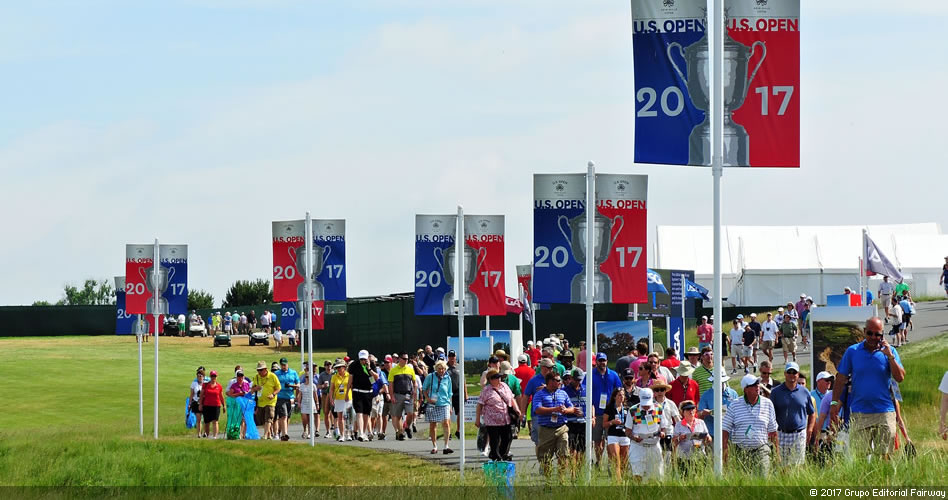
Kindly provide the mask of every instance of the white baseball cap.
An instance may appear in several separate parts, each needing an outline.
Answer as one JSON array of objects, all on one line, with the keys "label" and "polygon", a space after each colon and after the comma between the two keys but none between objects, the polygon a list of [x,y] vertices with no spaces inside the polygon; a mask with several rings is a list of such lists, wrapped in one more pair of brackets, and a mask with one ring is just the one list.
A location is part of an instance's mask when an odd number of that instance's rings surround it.
[{"label": "white baseball cap", "polygon": [[526,354],[522,354],[518,356],[518,362],[521,363],[527,363],[529,360],[527,355]]},{"label": "white baseball cap", "polygon": [[358,354],[358,359],[367,359],[369,358],[369,354],[367,350],[360,350]]},{"label": "white baseball cap", "polygon": [[651,406],[653,403],[653,391],[648,388],[643,388],[639,390],[639,406]]},{"label": "white baseball cap", "polygon": [[776,310],[779,312],[784,312],[784,308],[782,307],[780,307]]},{"label": "white baseball cap", "polygon": [[805,293],[801,293],[800,296],[800,298],[805,298],[806,296],[806,294]]},{"label": "white baseball cap", "polygon": [[745,374],[742,379],[740,383],[742,390],[749,386],[757,385],[760,381],[760,378],[755,375],[751,374]]},{"label": "white baseball cap", "polygon": [[827,371],[822,371],[816,376],[816,381],[819,381],[825,379],[832,379],[833,377],[834,376]]}]

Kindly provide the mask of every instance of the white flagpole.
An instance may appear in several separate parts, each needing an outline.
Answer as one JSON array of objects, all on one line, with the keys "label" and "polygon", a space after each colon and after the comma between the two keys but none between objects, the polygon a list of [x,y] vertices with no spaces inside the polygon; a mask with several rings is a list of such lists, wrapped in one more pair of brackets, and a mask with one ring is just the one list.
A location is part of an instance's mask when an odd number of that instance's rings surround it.
[{"label": "white flagpole", "polygon": [[486,322],[485,326],[487,333],[488,337],[490,337],[490,317],[489,315],[485,315],[485,318]]},{"label": "white flagpole", "polygon": [[465,294],[464,275],[464,215],[462,206],[458,204],[457,221],[457,229],[455,245],[455,254],[457,271],[455,283],[458,288],[458,334],[459,382],[459,410],[460,458],[459,463],[460,477],[463,481],[466,455],[465,418],[465,406],[466,400],[465,396],[466,382],[464,368],[464,325],[465,307],[464,298]]},{"label": "white flagpole", "polygon": [[142,343],[143,339],[142,334],[143,315],[137,315],[136,328],[136,334],[138,346],[138,385],[139,419],[139,425],[140,435],[144,436],[143,411],[143,375],[142,352]]},{"label": "white flagpole", "polygon": [[[523,311],[520,312],[518,319],[518,325],[520,332],[521,339],[522,339],[523,329]],[[524,295],[522,284],[518,284],[518,299],[521,299],[525,296]],[[522,300],[521,300],[521,304],[522,308],[526,307]],[[515,354],[511,352],[507,354],[512,357]]]},{"label": "white flagpole", "polygon": [[723,86],[724,0],[710,0],[711,12],[709,29],[712,64],[711,63],[711,123],[712,135],[711,146],[713,189],[713,303],[715,322],[714,326],[713,367],[713,385],[714,437],[713,452],[714,472],[717,477],[722,477],[723,471],[722,422],[723,418],[722,403],[722,383],[718,380],[723,369],[722,350],[722,318],[721,231],[721,178],[723,174],[723,101],[724,97]]},{"label": "white flagpole", "polygon": [[158,367],[159,357],[158,346],[161,326],[159,322],[160,313],[159,306],[160,290],[158,290],[159,278],[159,268],[160,264],[159,245],[158,239],[156,237],[154,244],[153,277],[153,285],[155,289],[153,293],[154,315],[155,319],[154,346],[155,350],[154,357],[154,438],[158,439],[158,417],[159,413],[158,409],[159,395],[159,371]]},{"label": "white flagpole", "polygon": [[[593,276],[595,263],[594,259],[595,233],[592,229],[594,225],[596,196],[595,167],[591,160],[587,165],[586,222],[587,226],[586,237],[586,260],[585,264],[586,282],[586,295],[585,299],[586,313],[586,362],[587,374],[593,370],[592,354],[593,344],[594,281]],[[591,377],[587,376],[587,393],[585,413],[586,440],[587,476],[586,474],[587,483],[591,482],[591,473],[593,466],[593,458],[595,454],[592,441],[592,424],[595,417],[592,394]]]},{"label": "white flagpole", "polygon": [[684,352],[685,348],[685,337],[686,323],[685,319],[686,313],[686,309],[685,302],[687,294],[686,278],[685,275],[681,275],[682,290],[681,305],[681,329],[678,346],[675,346],[677,350],[676,357],[680,359],[681,357],[681,352]]},{"label": "white flagpole", "polygon": [[[313,242],[312,223],[310,213],[306,212],[304,235],[305,235],[305,265],[306,275],[304,278],[305,287],[306,317],[305,322],[307,333],[307,346],[309,357],[309,365],[310,373],[309,382],[312,390],[312,382],[314,370],[313,364],[312,315],[313,302],[312,297],[313,292],[312,287],[313,260],[312,256],[313,246]],[[311,429],[315,427],[314,414],[314,404],[310,404],[309,418]],[[315,447],[315,433],[310,432],[310,446]]]},{"label": "white flagpole", "polygon": [[532,328],[532,339],[534,343],[534,348],[536,348],[537,336],[537,313],[538,309],[534,301],[535,294],[534,293],[534,267],[531,262],[530,289],[530,295],[531,293],[530,301],[531,313],[532,320],[531,324]]}]

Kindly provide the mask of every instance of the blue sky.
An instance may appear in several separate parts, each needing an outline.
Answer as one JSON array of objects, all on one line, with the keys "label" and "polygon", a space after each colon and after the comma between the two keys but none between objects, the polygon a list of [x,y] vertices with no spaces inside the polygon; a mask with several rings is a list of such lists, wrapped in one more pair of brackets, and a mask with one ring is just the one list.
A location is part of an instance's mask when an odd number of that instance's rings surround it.
[{"label": "blue sky", "polygon": [[[707,170],[636,165],[631,161],[634,101],[629,4],[617,1],[439,1],[411,0],[336,2],[207,0],[189,2],[21,2],[0,4],[0,168],[5,186],[0,229],[17,243],[0,248],[0,305],[59,299],[63,283],[122,275],[124,244],[160,240],[191,245],[191,287],[209,289],[219,300],[232,280],[270,276],[269,221],[313,216],[348,219],[350,296],[410,291],[414,213],[451,213],[460,202],[468,213],[506,213],[508,288],[514,288],[513,265],[530,261],[532,236],[531,174],[580,171],[593,159],[601,172],[650,174],[650,239],[656,224],[710,224],[710,174]],[[873,1],[802,2],[802,169],[725,173],[724,217],[727,224],[874,224],[933,221],[948,226],[943,118],[948,112],[941,90],[948,81],[948,65],[940,53],[948,6],[930,0],[903,5]]]}]

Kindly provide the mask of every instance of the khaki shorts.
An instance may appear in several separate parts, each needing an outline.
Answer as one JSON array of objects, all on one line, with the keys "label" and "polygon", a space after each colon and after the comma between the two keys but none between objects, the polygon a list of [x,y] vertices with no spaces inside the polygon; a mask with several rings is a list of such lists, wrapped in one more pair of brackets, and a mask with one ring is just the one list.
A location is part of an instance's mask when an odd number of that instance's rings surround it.
[{"label": "khaki shorts", "polygon": [[264,425],[269,425],[275,418],[276,408],[275,404],[271,406],[264,406],[259,408],[261,415],[261,419],[264,423]]},{"label": "khaki shorts", "polygon": [[855,450],[856,456],[864,456],[868,454],[883,455],[891,454],[894,447],[894,440],[897,432],[896,425],[896,415],[894,411],[883,413],[852,413],[850,425],[850,446]]},{"label": "khaki shorts", "polygon": [[784,352],[796,352],[796,346],[795,339],[787,338],[783,338],[783,348]]},{"label": "khaki shorts", "polygon": [[763,350],[772,350],[774,347],[774,341],[762,341],[761,348]]},{"label": "khaki shorts", "polygon": [[538,461],[542,464],[548,463],[552,461],[554,455],[558,457],[558,460],[565,460],[568,456],[568,428],[565,424],[557,428],[538,426],[538,443],[536,447],[536,453]]}]

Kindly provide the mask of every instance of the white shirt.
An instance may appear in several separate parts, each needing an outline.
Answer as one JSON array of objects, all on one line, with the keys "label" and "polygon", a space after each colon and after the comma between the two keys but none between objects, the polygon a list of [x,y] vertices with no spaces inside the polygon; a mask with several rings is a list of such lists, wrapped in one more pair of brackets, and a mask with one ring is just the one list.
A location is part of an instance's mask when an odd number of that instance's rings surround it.
[{"label": "white shirt", "polygon": [[190,388],[194,395],[191,399],[195,402],[199,402],[199,394],[203,386],[195,379],[192,383]]},{"label": "white shirt", "polygon": [[[694,418],[694,432],[686,426],[683,422],[679,422],[675,425],[674,436],[685,435],[690,435],[696,433],[708,433],[708,429],[703,419]],[[686,458],[690,458],[701,447],[696,447],[694,443],[701,443],[701,446],[704,446],[704,438],[691,440],[687,439],[678,444],[678,456]]]},{"label": "white shirt", "polygon": [[[671,436],[674,430],[676,423],[681,420],[680,414],[677,407],[674,402],[666,398],[661,404],[663,412],[661,416],[661,424],[666,436]],[[658,405],[657,400],[655,405]]]},{"label": "white shirt", "polygon": [[939,386],[939,391],[945,394],[948,394],[948,371],[946,371],[941,382]]},{"label": "white shirt", "polygon": [[183,324],[186,322],[186,318],[184,314],[179,314],[177,318],[177,320],[179,324]]},{"label": "white shirt", "polygon": [[762,333],[763,341],[776,341],[777,322],[771,320],[767,320],[762,325]]},{"label": "white shirt", "polygon": [[891,295],[894,291],[894,285],[890,282],[883,281],[879,287],[879,295]]},{"label": "white shirt", "polygon": [[729,334],[731,341],[731,345],[743,345],[743,336],[744,328],[740,327],[736,328],[732,328]]},{"label": "white shirt", "polygon": [[768,433],[777,431],[777,425],[775,415],[775,409],[770,399],[763,397],[759,397],[757,403],[753,405],[748,405],[742,396],[731,403],[722,421],[722,430],[728,432],[730,441],[741,448],[756,448],[766,445],[768,441]]}]

